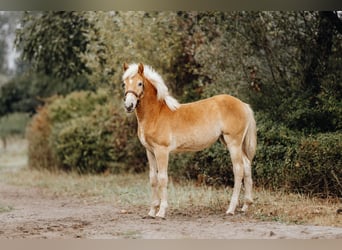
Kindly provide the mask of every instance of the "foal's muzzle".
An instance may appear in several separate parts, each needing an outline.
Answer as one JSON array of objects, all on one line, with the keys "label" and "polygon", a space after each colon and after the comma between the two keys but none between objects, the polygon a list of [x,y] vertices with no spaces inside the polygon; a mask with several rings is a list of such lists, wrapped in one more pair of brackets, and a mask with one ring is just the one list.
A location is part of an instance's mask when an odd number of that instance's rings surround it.
[{"label": "foal's muzzle", "polygon": [[133,112],[137,106],[139,101],[139,95],[138,95],[133,91],[128,91],[125,93],[124,104],[125,108],[128,113]]}]

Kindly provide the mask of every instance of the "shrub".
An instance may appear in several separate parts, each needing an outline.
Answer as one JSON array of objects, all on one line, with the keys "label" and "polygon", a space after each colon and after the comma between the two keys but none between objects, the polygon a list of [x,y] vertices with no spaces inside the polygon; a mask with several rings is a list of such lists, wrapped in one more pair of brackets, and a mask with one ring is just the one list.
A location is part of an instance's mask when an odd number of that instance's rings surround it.
[{"label": "shrub", "polygon": [[[264,115],[257,114],[258,124],[258,143],[256,156],[252,164],[253,180],[255,185],[275,190],[280,190],[298,192],[313,196],[326,197],[341,197],[342,183],[342,165],[341,158],[342,146],[341,142],[342,136],[341,132],[329,133],[324,133],[308,136],[300,132],[292,130],[281,124],[276,125]],[[220,142],[214,144],[211,148],[195,153],[175,155],[170,158],[170,173],[173,177],[178,178],[182,176],[189,179],[195,179],[200,182],[212,185],[233,185],[233,177],[232,164],[228,152]]]},{"label": "shrub", "polygon": [[197,179],[198,182],[203,183],[210,185],[233,185],[234,179],[230,157],[229,153],[225,146],[220,142],[216,142],[213,146],[202,151],[194,153],[184,153],[171,156],[170,163],[170,175],[177,177],[182,176],[191,179]]},{"label": "shrub", "polygon": [[301,135],[300,133],[292,131],[283,125],[276,125],[268,119],[266,115],[257,114],[258,126],[258,142],[256,155],[252,167],[254,183],[258,185],[273,189],[284,188],[286,187],[287,179],[288,177],[286,173],[287,164],[291,164],[293,154],[296,148]]},{"label": "shrub", "polygon": [[[94,173],[103,171],[107,165],[107,161],[111,160],[111,149],[106,136],[109,131],[103,131],[103,126],[99,127],[99,124],[95,122],[88,117],[79,117],[81,118],[76,118],[69,121],[65,124],[59,126],[60,128],[53,135],[51,139],[53,144],[53,149],[57,156],[60,162],[60,167],[67,170],[74,170],[80,173],[88,172],[92,172]],[[94,127],[97,127],[99,131],[95,130]]]},{"label": "shrub", "polygon": [[49,144],[49,137],[51,133],[51,122],[48,115],[48,109],[46,105],[42,107],[38,108],[37,113],[32,119],[28,126],[26,133],[26,137],[28,141],[28,162],[29,166],[34,168],[41,169],[56,170],[56,159],[54,154]]},{"label": "shrub", "polygon": [[114,173],[119,173],[125,171],[131,171],[138,172],[143,170],[146,160],[141,161],[142,164],[134,164],[136,161],[131,158],[139,158],[139,152],[129,151],[130,143],[129,136],[132,124],[126,116],[122,116],[110,103],[105,105],[100,106],[88,116],[72,119],[65,123],[60,124],[58,128],[54,132],[52,137],[54,148],[63,169],[72,170],[81,173],[100,173],[106,171]]},{"label": "shrub", "polygon": [[299,192],[311,194],[324,197],[335,196],[342,197],[342,143],[341,145],[342,137],[342,133],[337,132],[335,133],[324,133],[309,137],[303,137],[300,142],[294,162],[291,166],[291,189]]},{"label": "shrub", "polygon": [[117,105],[110,101],[108,93],[104,90],[100,90],[95,93],[85,91],[72,93],[64,98],[58,97],[49,104],[38,111],[28,129],[29,151],[30,166],[35,167],[49,169],[58,169],[75,171],[79,173],[98,173],[106,171],[117,173],[124,171],[131,171],[138,172],[144,170],[146,163],[145,151],[136,138],[136,124],[134,120],[121,112]]},{"label": "shrub", "polygon": [[281,189],[289,191],[293,191],[321,197],[335,196],[341,197],[341,181],[342,177],[341,160],[341,141],[342,135],[340,132],[330,133],[324,133],[308,136],[291,130],[283,126],[271,126],[264,123],[259,123],[257,155],[255,159],[253,168],[254,182],[258,185],[273,189]]},{"label": "shrub", "polygon": [[110,100],[109,96],[106,90],[101,89],[96,92],[84,91],[73,92],[64,98],[58,98],[53,101],[48,107],[49,116],[53,124],[62,123],[72,119],[77,118],[84,116],[87,116],[93,112],[97,107],[105,104],[109,102]]}]

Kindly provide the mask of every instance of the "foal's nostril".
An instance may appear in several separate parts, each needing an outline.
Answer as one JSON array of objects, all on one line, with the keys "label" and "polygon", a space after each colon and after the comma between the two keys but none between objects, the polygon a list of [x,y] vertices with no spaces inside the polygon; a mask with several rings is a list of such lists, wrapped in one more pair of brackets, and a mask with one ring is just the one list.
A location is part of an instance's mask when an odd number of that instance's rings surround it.
[{"label": "foal's nostril", "polygon": [[133,104],[130,104],[130,106],[125,106],[127,111],[129,112],[133,110]]}]

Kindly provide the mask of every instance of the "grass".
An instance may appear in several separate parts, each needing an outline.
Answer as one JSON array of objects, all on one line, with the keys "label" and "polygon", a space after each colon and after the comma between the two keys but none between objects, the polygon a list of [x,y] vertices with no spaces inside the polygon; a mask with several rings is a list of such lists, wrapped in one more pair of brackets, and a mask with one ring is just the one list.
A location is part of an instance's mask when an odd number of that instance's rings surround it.
[{"label": "grass", "polygon": [[12,206],[2,205],[0,203],[0,213],[9,212],[13,210],[13,207]]},{"label": "grass", "polygon": [[0,136],[1,138],[5,138],[12,135],[19,135],[23,136],[25,133],[26,126],[30,119],[30,118],[29,114],[25,113],[14,113],[1,117],[0,118]]},{"label": "grass", "polygon": [[[122,205],[127,207],[132,206],[145,208],[147,213],[151,194],[148,178],[148,173],[113,175],[109,174],[95,175],[79,175],[75,173],[40,171],[26,167],[17,168],[12,164],[8,164],[6,168],[0,168],[0,182],[18,186],[39,188],[44,192],[60,196],[73,197],[79,199],[95,199]],[[250,208],[245,217],[248,220],[275,221],[292,224],[306,224],[342,227],[342,214],[337,214],[337,210],[341,208],[341,201],[337,199],[325,199],[311,198],[303,195],[283,192],[274,192],[260,188],[254,188],[254,203]],[[201,216],[214,215],[223,216],[228,206],[232,191],[231,187],[215,187],[200,185],[190,181],[173,181],[171,177],[168,189],[169,199],[169,210],[171,214],[182,214],[186,216]],[[25,146],[19,151],[21,142],[15,142],[19,144],[10,152],[0,153],[0,163],[4,160],[15,162],[21,162],[25,155]],[[11,208],[0,205],[0,211],[6,211]],[[10,171],[10,167],[15,170]]]},{"label": "grass", "polygon": [[[111,202],[125,206],[133,206],[146,207],[147,212],[150,201],[150,187],[148,181],[148,174],[100,175],[79,175],[75,173],[55,173],[24,168],[16,172],[9,172],[3,176],[1,181],[5,181],[10,184],[19,185],[25,187],[36,187],[40,188],[45,192],[52,193],[58,196],[71,196],[79,199],[86,198],[94,198],[105,201]],[[307,224],[331,226],[342,226],[342,215],[335,213],[341,206],[340,202],[335,199],[320,199],[307,197],[299,194],[289,194],[281,192],[273,192],[260,188],[256,188],[254,195],[255,202],[250,208],[246,216],[247,218],[264,221],[275,221],[292,224]],[[200,185],[199,186],[192,182],[184,182],[176,183],[171,180],[168,190],[170,211],[176,213],[180,212],[185,215],[206,215],[215,214],[223,216],[229,204],[229,200],[232,192],[232,188],[216,188],[208,186]]]}]

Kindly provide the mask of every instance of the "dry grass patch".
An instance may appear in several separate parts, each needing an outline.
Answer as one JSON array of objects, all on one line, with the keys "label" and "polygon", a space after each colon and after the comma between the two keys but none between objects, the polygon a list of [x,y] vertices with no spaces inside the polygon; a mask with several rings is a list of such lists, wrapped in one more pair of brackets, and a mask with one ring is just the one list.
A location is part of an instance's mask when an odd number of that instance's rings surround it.
[{"label": "dry grass patch", "polygon": [[13,207],[12,206],[4,205],[0,204],[0,213],[7,212],[9,212],[13,210]]},{"label": "dry grass patch", "polygon": [[271,220],[288,223],[321,225],[342,227],[342,215],[336,212],[342,207],[340,200],[336,199],[325,199],[313,198],[300,194],[286,193],[278,191],[277,192],[273,192],[261,189],[258,189],[255,194],[255,204],[253,205],[251,213],[255,218],[268,221]]},{"label": "dry grass patch", "polygon": [[[148,180],[148,174],[100,175],[79,175],[75,173],[54,173],[23,168],[22,170],[15,172],[9,172],[2,176],[4,181],[8,183],[25,187],[36,187],[41,188],[43,192],[51,193],[57,196],[71,196],[77,198],[92,198],[99,200],[111,202],[125,206],[133,206],[145,208],[147,213],[150,200],[150,188]],[[298,194],[289,194],[282,192],[273,192],[258,188],[254,192],[255,202],[245,216],[245,219],[252,219],[266,221],[277,221],[285,223],[306,224],[333,226],[342,227],[342,215],[336,213],[341,206],[341,202],[336,199],[323,199],[311,198]],[[171,178],[169,189],[169,210],[171,215],[183,214],[185,216],[203,216],[213,214],[223,216],[228,206],[232,190],[230,187],[215,188],[210,186],[198,185],[192,182],[173,182]]]}]

